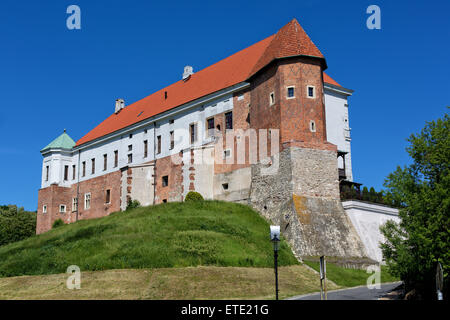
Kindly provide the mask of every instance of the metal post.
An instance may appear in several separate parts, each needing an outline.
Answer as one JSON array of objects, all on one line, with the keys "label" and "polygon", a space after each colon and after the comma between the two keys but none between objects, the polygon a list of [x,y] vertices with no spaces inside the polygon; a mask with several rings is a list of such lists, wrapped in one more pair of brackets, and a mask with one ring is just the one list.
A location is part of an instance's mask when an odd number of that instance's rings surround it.
[{"label": "metal post", "polygon": [[321,277],[320,281],[321,291],[320,292],[321,300],[323,300],[323,281]]},{"label": "metal post", "polygon": [[277,263],[278,255],[278,251],[274,250],[274,259],[275,275],[275,282],[276,296],[276,300],[278,300],[278,276]]}]

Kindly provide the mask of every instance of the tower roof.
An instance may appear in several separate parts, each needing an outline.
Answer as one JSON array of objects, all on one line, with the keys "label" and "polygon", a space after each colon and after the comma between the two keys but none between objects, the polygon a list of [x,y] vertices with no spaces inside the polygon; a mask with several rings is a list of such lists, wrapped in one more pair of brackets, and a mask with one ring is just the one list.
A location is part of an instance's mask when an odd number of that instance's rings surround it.
[{"label": "tower roof", "polygon": [[324,57],[305,32],[295,18],[276,33],[210,66],[191,75],[186,82],[181,80],[146,97],[126,107],[117,113],[113,113],[97,126],[76,142],[76,147],[91,141],[125,128],[139,122],[202,97],[246,81],[259,70],[276,59],[302,55],[322,59],[326,67],[326,63]]},{"label": "tower roof", "polygon": [[314,57],[322,59],[325,63],[325,58],[303,29],[295,18],[279,30],[274,36],[272,40],[262,55],[253,68],[251,74],[252,75],[267,65],[274,60],[277,59],[301,55]]},{"label": "tower roof", "polygon": [[68,150],[72,149],[75,145],[75,141],[67,134],[65,129],[64,128],[64,132],[49,144],[40,151],[43,152],[50,149],[57,149],[55,148],[62,149],[68,149]]}]

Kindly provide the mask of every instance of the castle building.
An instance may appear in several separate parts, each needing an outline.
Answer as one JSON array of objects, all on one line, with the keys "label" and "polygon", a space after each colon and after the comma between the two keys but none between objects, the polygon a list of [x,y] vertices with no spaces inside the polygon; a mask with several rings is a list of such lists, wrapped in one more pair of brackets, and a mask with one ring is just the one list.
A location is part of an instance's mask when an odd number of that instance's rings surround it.
[{"label": "castle building", "polygon": [[[342,86],[324,72],[327,67],[325,58],[295,19],[274,34],[198,72],[187,65],[179,81],[129,105],[122,99],[117,99],[111,115],[75,143],[65,132],[42,150],[43,159],[41,188],[39,192],[37,220],[37,234],[49,230],[57,218],[69,223],[79,220],[105,216],[113,212],[125,210],[130,200],[137,200],[143,205],[183,200],[189,191],[198,191],[204,198],[239,202],[251,205],[267,218],[280,225],[284,234],[299,257],[325,254],[334,256],[365,257],[365,251],[340,202],[339,181],[352,181],[351,143],[348,110],[348,98],[353,91]],[[317,229],[323,230],[323,234],[317,235]]]}]

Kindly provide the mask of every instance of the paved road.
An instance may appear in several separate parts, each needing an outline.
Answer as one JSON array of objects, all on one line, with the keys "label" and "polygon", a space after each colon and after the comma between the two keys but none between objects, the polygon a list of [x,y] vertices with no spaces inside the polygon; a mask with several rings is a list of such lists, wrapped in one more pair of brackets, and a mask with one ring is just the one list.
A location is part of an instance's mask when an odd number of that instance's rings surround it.
[{"label": "paved road", "polygon": [[[328,300],[377,300],[390,292],[401,284],[401,282],[395,282],[397,283],[382,284],[380,289],[369,289],[365,286],[348,289],[336,290],[328,292]],[[316,293],[314,294],[304,295],[290,298],[289,300],[320,300],[320,293]]]}]

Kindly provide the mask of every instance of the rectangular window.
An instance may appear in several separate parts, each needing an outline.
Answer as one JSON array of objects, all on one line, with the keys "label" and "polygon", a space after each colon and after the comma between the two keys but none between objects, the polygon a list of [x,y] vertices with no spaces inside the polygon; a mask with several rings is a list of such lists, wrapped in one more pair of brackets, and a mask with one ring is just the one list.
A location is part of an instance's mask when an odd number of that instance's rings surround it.
[{"label": "rectangular window", "polygon": [[49,166],[46,166],[46,177],[45,181],[48,181],[49,179]]},{"label": "rectangular window", "polygon": [[207,119],[207,135],[210,136],[214,135],[214,127],[215,123],[214,122],[214,118],[209,118],[211,119]]},{"label": "rectangular window", "polygon": [[64,205],[60,205],[59,208],[59,212],[61,213],[65,213],[66,211],[66,206]]},{"label": "rectangular window", "polygon": [[128,154],[128,163],[132,163],[133,159],[132,158],[132,154]]},{"label": "rectangular window", "polygon": [[161,136],[159,136],[161,135],[157,136],[157,153],[160,154],[161,152]]},{"label": "rectangular window", "polygon": [[107,204],[109,204],[111,201],[111,191],[109,188],[107,191],[106,189],[105,202]]},{"label": "rectangular window", "polygon": [[104,154],[103,157],[104,163],[103,163],[104,165],[103,168],[104,166],[103,170],[106,171],[107,169],[107,154]]},{"label": "rectangular window", "polygon": [[163,176],[162,179],[162,187],[167,187],[168,185],[168,176]]},{"label": "rectangular window", "polygon": [[229,149],[225,150],[224,149],[224,153],[223,158],[225,159],[230,157],[231,155],[231,150]]},{"label": "rectangular window", "polygon": [[78,210],[78,198],[74,197],[76,198],[73,198],[72,205],[72,211],[74,212]]},{"label": "rectangular window", "polygon": [[170,131],[170,150],[174,149],[174,131]]},{"label": "rectangular window", "polygon": [[82,176],[85,177],[86,173],[86,163],[84,160],[82,163]]},{"label": "rectangular window", "polygon": [[114,167],[117,167],[118,165],[118,150],[115,150],[114,153]]},{"label": "rectangular window", "polygon": [[144,157],[145,159],[148,155],[148,141],[146,140],[144,140]]},{"label": "rectangular window", "polygon": [[75,180],[76,178],[76,167],[74,164],[72,167],[72,179]]},{"label": "rectangular window", "polygon": [[294,98],[295,96],[294,91],[295,93],[294,88],[295,87],[288,87],[287,90],[287,96],[288,100],[290,98]]},{"label": "rectangular window", "polygon": [[46,214],[47,212],[47,205],[43,205],[42,212],[43,210],[43,214]]},{"label": "rectangular window", "polygon": [[195,123],[191,124],[190,125],[190,143],[192,144],[196,142],[197,140],[197,124]]},{"label": "rectangular window", "polygon": [[307,86],[307,94],[309,98],[315,98],[315,90],[314,86]]},{"label": "rectangular window", "polygon": [[92,166],[91,170],[91,174],[95,174],[95,158],[92,158],[91,161],[91,166]]},{"label": "rectangular window", "polygon": [[128,145],[128,151],[132,151],[132,145]]},{"label": "rectangular window", "polygon": [[85,195],[85,199],[84,208],[85,210],[90,209],[91,203],[91,193],[86,193]]},{"label": "rectangular window", "polygon": [[233,129],[233,121],[232,112],[227,112],[229,113],[225,113],[225,129]]},{"label": "rectangular window", "polygon": [[68,174],[69,167],[70,166],[66,165],[64,167],[64,181],[67,181],[68,180],[68,176],[69,172]]}]

